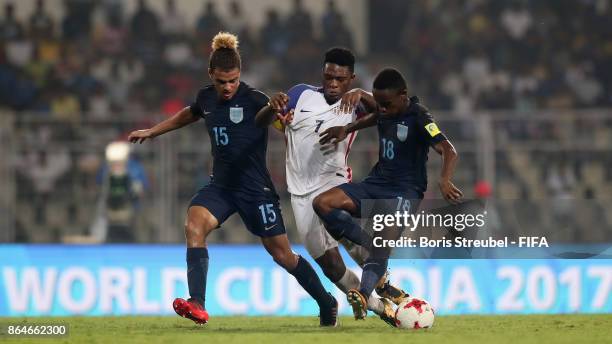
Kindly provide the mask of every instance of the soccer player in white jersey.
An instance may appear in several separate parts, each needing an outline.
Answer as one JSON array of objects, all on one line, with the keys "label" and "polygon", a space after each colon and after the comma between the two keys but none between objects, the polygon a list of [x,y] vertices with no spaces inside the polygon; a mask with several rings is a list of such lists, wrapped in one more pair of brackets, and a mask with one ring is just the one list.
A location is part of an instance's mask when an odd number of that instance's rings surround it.
[{"label": "soccer player in white jersey", "polygon": [[[350,89],[353,80],[355,57],[350,50],[343,48],[332,48],[326,52],[323,67],[323,87],[318,87],[302,84],[292,87],[286,94],[280,93],[274,95],[267,106],[260,110],[256,117],[256,123],[263,126],[273,123],[278,127],[278,122],[274,123],[277,117],[285,121],[284,131],[287,141],[286,170],[288,188],[298,231],[309,253],[321,267],[325,275],[344,293],[360,284],[358,276],[346,267],[338,249],[338,242],[331,237],[314,211],[312,205],[313,198],[334,187],[351,181],[351,170],[347,163],[348,155],[356,134],[354,131],[349,138],[336,144],[323,146],[319,144],[319,133],[330,127],[347,125],[362,116],[371,116],[376,104],[372,95],[360,89]],[[398,304],[407,294],[382,279],[377,290],[382,299],[370,298],[367,306],[390,325],[395,326],[393,307],[387,298]],[[361,266],[367,258],[367,250],[348,241],[342,242],[353,259]]]}]

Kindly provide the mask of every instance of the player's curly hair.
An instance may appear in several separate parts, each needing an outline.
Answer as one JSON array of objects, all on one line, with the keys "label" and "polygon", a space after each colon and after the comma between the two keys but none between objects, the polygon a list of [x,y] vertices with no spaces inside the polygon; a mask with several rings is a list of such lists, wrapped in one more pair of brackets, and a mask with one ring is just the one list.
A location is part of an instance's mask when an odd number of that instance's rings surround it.
[{"label": "player's curly hair", "polygon": [[351,50],[341,47],[334,47],[330,49],[325,53],[324,65],[326,63],[331,63],[336,64],[340,66],[348,67],[351,73],[354,72],[355,57]]},{"label": "player's curly hair", "polygon": [[226,71],[236,68],[241,69],[241,58],[238,49],[239,42],[236,35],[226,32],[220,32],[215,35],[212,41],[212,51],[209,60],[209,68],[212,70],[216,68]]},{"label": "player's curly hair", "polygon": [[373,89],[382,90],[392,90],[403,91],[407,89],[407,85],[405,79],[401,73],[397,69],[391,68],[384,68],[375,78],[373,84]]}]

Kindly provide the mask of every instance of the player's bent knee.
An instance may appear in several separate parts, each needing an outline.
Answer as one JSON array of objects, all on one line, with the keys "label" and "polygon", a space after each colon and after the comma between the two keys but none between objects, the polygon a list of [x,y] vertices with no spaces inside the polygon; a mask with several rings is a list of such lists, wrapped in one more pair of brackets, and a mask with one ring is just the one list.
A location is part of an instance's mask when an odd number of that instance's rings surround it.
[{"label": "player's bent knee", "polygon": [[352,200],[352,199],[348,197],[342,189],[338,188],[333,188],[314,198],[312,205],[316,213],[321,216],[327,214],[334,209],[342,209],[347,211],[352,214],[354,213],[355,209],[355,205]]},{"label": "player's bent knee", "polygon": [[206,234],[206,228],[202,225],[196,222],[191,221],[187,221],[184,226],[185,234],[186,238],[189,239],[197,238],[199,237],[204,238]]},{"label": "player's bent knee", "polygon": [[218,223],[215,217],[207,210],[203,208],[202,209],[196,208],[189,208],[188,216],[184,228],[188,245],[193,246],[199,246],[204,243],[206,238],[211,231],[216,228]]},{"label": "player's bent knee", "polygon": [[326,192],[317,196],[313,199],[312,206],[316,213],[320,214],[330,212],[331,208],[329,204],[329,198],[326,194]]}]

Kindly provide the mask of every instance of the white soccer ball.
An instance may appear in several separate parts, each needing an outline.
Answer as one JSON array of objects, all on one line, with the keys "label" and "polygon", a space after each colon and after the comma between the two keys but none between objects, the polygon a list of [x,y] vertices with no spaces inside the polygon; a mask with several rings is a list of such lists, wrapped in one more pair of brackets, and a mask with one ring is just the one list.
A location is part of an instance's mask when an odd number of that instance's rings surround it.
[{"label": "white soccer ball", "polygon": [[428,302],[422,299],[409,297],[397,307],[395,315],[396,323],[399,328],[411,329],[430,328],[433,326],[434,320],[434,310]]}]

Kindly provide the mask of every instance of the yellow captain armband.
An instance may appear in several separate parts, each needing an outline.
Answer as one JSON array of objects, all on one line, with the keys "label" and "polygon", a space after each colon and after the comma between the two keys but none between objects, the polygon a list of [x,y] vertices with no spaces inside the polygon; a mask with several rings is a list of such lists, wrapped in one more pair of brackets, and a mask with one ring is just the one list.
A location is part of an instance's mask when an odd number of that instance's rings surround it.
[{"label": "yellow captain armband", "polygon": [[276,119],[272,124],[273,127],[278,130],[282,132],[284,132],[285,127],[279,119]]},{"label": "yellow captain armband", "polygon": [[441,132],[435,123],[434,124],[433,122],[426,125],[425,128],[430,135],[431,137],[435,137],[436,135],[441,133]]}]

